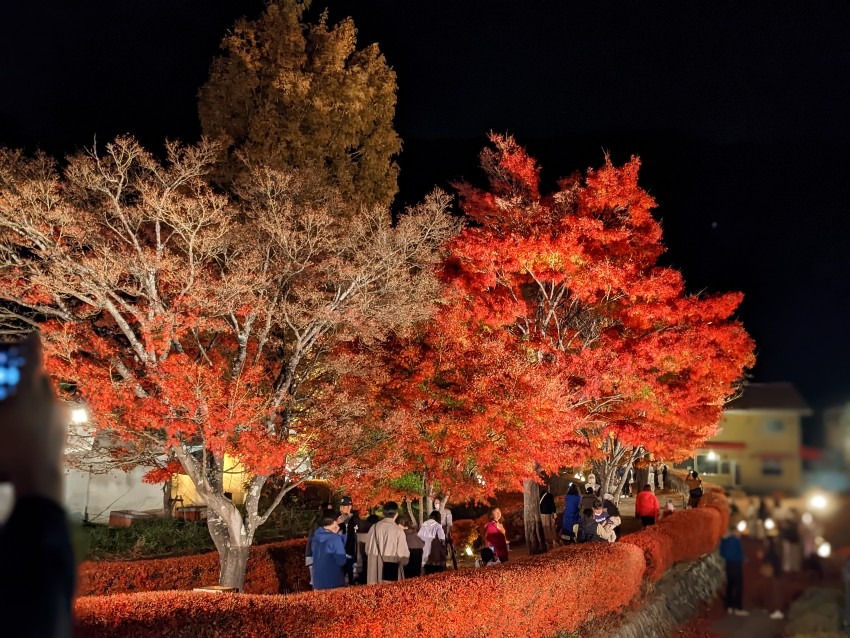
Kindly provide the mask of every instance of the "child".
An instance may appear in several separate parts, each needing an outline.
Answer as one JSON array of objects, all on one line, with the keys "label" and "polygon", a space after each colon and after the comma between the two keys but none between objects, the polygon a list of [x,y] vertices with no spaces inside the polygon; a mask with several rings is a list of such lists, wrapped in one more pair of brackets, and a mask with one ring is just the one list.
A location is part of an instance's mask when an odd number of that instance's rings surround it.
[{"label": "child", "polygon": [[501,564],[501,562],[495,554],[492,548],[486,547],[481,550],[480,558],[476,560],[475,565],[476,568],[493,566]]},{"label": "child", "polygon": [[665,510],[664,517],[666,517],[672,514],[676,511],[675,505],[671,499],[667,499]]}]

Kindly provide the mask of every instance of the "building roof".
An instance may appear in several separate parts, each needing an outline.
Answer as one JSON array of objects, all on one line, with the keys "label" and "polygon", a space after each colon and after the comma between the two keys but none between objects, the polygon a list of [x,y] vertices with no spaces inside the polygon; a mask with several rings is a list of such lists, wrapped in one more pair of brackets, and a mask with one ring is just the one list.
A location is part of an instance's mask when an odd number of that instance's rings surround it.
[{"label": "building roof", "polygon": [[726,407],[726,411],[755,410],[785,410],[810,415],[813,411],[796,389],[791,382],[774,382],[772,383],[750,383],[745,385],[742,395],[731,402]]}]

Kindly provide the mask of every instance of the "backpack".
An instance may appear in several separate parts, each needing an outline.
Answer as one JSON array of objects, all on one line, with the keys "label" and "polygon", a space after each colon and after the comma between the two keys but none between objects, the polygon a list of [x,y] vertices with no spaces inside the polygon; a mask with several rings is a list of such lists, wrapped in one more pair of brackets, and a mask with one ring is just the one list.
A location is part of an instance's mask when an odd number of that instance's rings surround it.
[{"label": "backpack", "polygon": [[432,539],[430,551],[429,555],[426,561],[426,564],[431,565],[440,565],[445,566],[448,557],[446,545],[441,539],[436,537]]}]

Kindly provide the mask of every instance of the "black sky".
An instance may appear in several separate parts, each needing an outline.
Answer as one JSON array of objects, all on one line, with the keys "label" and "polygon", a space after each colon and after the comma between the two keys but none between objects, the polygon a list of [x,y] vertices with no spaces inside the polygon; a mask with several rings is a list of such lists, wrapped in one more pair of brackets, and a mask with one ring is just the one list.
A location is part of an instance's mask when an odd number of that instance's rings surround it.
[{"label": "black sky", "polygon": [[[469,0],[329,0],[331,19],[353,14],[363,43],[378,41],[399,76],[398,130],[404,141],[399,204],[415,201],[436,184],[476,175],[476,158],[488,130],[511,132],[541,160],[546,180],[600,163],[605,150],[619,163],[634,153],[643,158],[642,184],[657,198],[668,250],[665,261],[683,270],[690,290],[742,290],[747,296],[739,314],[759,345],[755,381],[791,380],[817,408],[850,397],[850,278],[850,90],[850,2],[830,2],[596,2]],[[224,32],[241,14],[258,15],[263,2],[227,0],[85,1],[0,7],[0,145],[40,148],[60,155],[128,131],[153,148],[166,137],[192,140],[198,136],[195,96]]]}]

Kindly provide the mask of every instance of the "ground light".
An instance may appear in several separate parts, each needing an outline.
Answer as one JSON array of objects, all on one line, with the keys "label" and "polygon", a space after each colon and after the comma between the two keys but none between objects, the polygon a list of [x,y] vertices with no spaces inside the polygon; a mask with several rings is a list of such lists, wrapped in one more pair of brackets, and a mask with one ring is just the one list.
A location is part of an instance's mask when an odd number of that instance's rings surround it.
[{"label": "ground light", "polygon": [[809,512],[804,512],[801,518],[802,522],[806,525],[811,525],[813,521],[813,517],[811,513]]},{"label": "ground light", "polygon": [[471,546],[466,546],[465,551],[466,555],[471,556],[473,556],[473,550]]},{"label": "ground light", "polygon": [[818,493],[811,496],[808,501],[808,505],[810,509],[817,510],[823,510],[827,508],[828,504],[828,500],[825,494]]},{"label": "ground light", "polygon": [[771,518],[767,518],[764,522],[765,529],[768,530],[774,530],[776,527],[776,523]]},{"label": "ground light", "polygon": [[88,422],[88,413],[86,409],[82,407],[78,407],[72,409],[70,413],[71,422],[76,425],[80,425],[84,424]]},{"label": "ground light", "polygon": [[745,532],[747,528],[747,524],[745,520],[742,520],[738,522],[736,526],[737,530],[741,533]]},{"label": "ground light", "polygon": [[831,554],[831,545],[827,542],[823,542],[818,546],[817,551],[817,555],[822,558],[828,558]]}]

